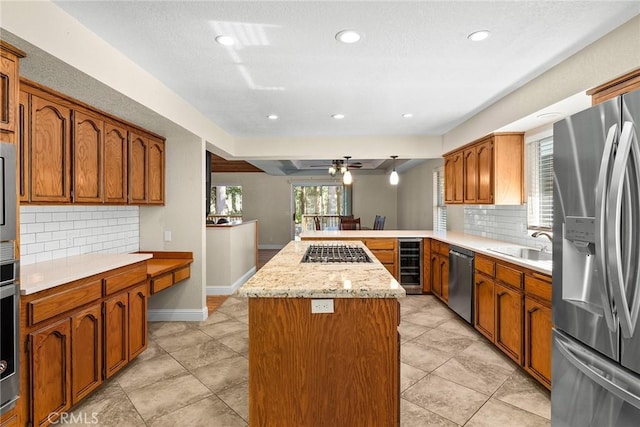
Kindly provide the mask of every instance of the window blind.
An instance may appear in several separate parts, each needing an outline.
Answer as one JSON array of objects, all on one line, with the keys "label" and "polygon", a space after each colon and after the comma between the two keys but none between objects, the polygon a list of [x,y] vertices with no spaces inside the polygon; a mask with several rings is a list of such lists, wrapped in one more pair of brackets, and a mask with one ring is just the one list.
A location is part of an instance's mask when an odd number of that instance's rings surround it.
[{"label": "window blind", "polygon": [[527,198],[528,228],[533,229],[546,229],[551,230],[553,223],[553,138],[549,137],[538,141],[533,141],[527,145],[526,161],[527,173],[527,183],[528,193]]},{"label": "window blind", "polygon": [[446,231],[446,219],[447,221],[446,207],[444,200],[445,183],[444,182],[444,170],[442,167],[434,170],[433,175],[433,231]]}]

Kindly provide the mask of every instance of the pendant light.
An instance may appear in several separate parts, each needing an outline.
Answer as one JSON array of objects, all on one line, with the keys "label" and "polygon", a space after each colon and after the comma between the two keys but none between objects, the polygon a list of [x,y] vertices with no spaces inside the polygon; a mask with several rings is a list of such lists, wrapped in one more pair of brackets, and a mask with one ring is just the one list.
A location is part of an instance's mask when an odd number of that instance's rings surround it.
[{"label": "pendant light", "polygon": [[399,181],[399,176],[396,170],[395,169],[395,159],[399,156],[393,155],[395,156],[390,156],[393,160],[393,169],[389,177],[389,181],[391,185],[398,185]]},{"label": "pendant light", "polygon": [[351,173],[348,169],[348,161],[350,157],[351,156],[344,156],[346,160],[345,165],[345,171],[343,175],[343,182],[346,186],[352,184],[353,179]]}]

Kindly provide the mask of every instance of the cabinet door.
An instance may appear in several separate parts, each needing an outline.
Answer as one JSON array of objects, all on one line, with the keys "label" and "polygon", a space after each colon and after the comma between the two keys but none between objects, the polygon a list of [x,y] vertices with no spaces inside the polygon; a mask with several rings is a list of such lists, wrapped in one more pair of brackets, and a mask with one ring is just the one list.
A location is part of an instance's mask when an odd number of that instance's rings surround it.
[{"label": "cabinet door", "polygon": [[148,140],[145,138],[130,131],[129,136],[128,177],[129,193],[129,204],[147,204],[148,191],[147,172],[146,168],[148,165]]},{"label": "cabinet door", "polygon": [[448,302],[448,298],[449,276],[449,261],[448,257],[440,256],[440,261],[441,279],[442,299],[444,302]]},{"label": "cabinet door", "polygon": [[494,297],[495,288],[494,285],[494,280],[476,272],[474,283],[474,325],[476,329],[491,341],[494,341],[495,324]]},{"label": "cabinet door", "polygon": [[441,273],[440,265],[439,260],[440,262],[440,257],[436,254],[432,254],[431,261],[431,272],[432,276],[431,278],[432,288],[432,292],[439,297],[442,298]]},{"label": "cabinet door", "polygon": [[463,168],[463,152],[459,152],[454,154],[453,163],[453,173],[454,177],[453,181],[454,187],[454,203],[463,203],[464,191],[463,180],[464,171]]},{"label": "cabinet door", "polygon": [[31,183],[30,190],[32,202],[58,202],[67,203],[71,201],[70,192],[71,188],[70,181],[70,119],[71,113],[70,109],[32,94],[31,99],[31,135],[30,154],[30,175]]},{"label": "cabinet door", "polygon": [[521,293],[497,283],[495,283],[495,342],[498,347],[521,366],[523,359],[522,355],[523,339],[522,333],[523,329],[522,321],[523,315],[523,306]]},{"label": "cabinet door", "polygon": [[148,282],[143,283],[128,292],[129,296],[129,351],[128,356],[130,361],[137,356],[147,348],[147,309],[148,287]]},{"label": "cabinet door", "polygon": [[455,186],[454,165],[454,156],[447,156],[444,160],[445,184],[445,193],[444,198],[446,204],[454,203],[454,190]]},{"label": "cabinet door", "polygon": [[423,239],[423,293],[427,293],[431,292],[431,286],[432,288],[431,279],[431,243],[430,239]]},{"label": "cabinet door", "polygon": [[103,134],[104,124],[101,120],[78,111],[74,111],[73,130],[73,201],[80,203],[101,203],[103,199],[102,183],[103,171]]},{"label": "cabinet door", "polygon": [[151,139],[149,143],[148,157],[149,161],[148,168],[148,204],[164,204],[164,192],[165,160],[164,141]]},{"label": "cabinet door", "polygon": [[74,405],[99,386],[102,382],[102,327],[101,304],[97,304],[76,314],[71,318],[72,332],[71,336],[72,354],[72,369],[71,373],[72,383],[72,399]]},{"label": "cabinet door", "polygon": [[551,309],[530,298],[525,297],[525,355],[524,366],[527,371],[550,390],[551,384],[552,327]]},{"label": "cabinet door", "polygon": [[494,201],[494,196],[493,192],[494,186],[494,177],[493,168],[494,156],[493,151],[494,149],[493,140],[492,138],[485,142],[477,145],[477,177],[478,181],[477,186],[477,204],[492,204]]},{"label": "cabinet door", "polygon": [[32,422],[34,426],[47,426],[57,418],[50,415],[67,411],[71,406],[71,381],[70,377],[71,349],[71,323],[69,317],[52,325],[29,334],[31,351],[30,356],[30,378]]},{"label": "cabinet door", "polygon": [[476,203],[477,195],[477,166],[476,147],[472,147],[464,150],[463,164],[464,172],[464,203]]},{"label": "cabinet door", "polygon": [[29,124],[30,110],[30,94],[21,91],[19,97],[18,137],[19,179],[18,187],[20,202],[29,202],[30,196],[29,190],[30,184],[30,153],[29,149],[30,145],[30,128]]},{"label": "cabinet door", "polygon": [[[0,57],[0,130],[6,132],[12,133],[16,131],[16,124],[17,120],[16,115],[19,86],[18,79],[18,59],[13,55],[9,54],[2,50]],[[10,135],[7,139],[14,140]]]},{"label": "cabinet door", "polygon": [[104,199],[105,203],[116,203],[123,204],[127,202],[127,133],[126,129],[111,123],[105,123],[104,132]]},{"label": "cabinet door", "polygon": [[109,299],[104,302],[104,361],[105,379],[109,378],[128,363],[128,292],[123,292]]}]

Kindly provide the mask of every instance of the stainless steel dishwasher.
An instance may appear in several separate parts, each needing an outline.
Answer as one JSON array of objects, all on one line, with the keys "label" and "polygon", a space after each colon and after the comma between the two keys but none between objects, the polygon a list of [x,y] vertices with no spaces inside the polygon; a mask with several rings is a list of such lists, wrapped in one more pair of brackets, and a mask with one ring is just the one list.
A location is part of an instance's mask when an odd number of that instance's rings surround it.
[{"label": "stainless steel dishwasher", "polygon": [[449,255],[449,287],[448,306],[469,323],[473,323],[473,292],[474,252],[454,246],[450,246]]}]

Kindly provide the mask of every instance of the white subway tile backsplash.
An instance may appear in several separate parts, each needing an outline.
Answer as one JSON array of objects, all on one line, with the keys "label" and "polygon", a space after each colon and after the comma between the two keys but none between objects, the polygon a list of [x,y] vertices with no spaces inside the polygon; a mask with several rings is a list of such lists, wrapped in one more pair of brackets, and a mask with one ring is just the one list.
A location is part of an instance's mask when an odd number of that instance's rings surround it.
[{"label": "white subway tile backsplash", "polygon": [[85,206],[65,205],[63,206],[21,206],[20,213],[21,233],[20,237],[21,253],[21,263],[25,265],[43,261],[88,253],[125,253],[139,251],[139,210],[137,206]]},{"label": "white subway tile backsplash", "polygon": [[527,210],[526,205],[516,206],[502,206],[483,205],[479,206],[464,206],[464,232],[470,234],[476,235],[492,239],[509,242],[532,247],[538,247],[542,244],[549,246],[549,242],[531,237],[527,229]]}]

